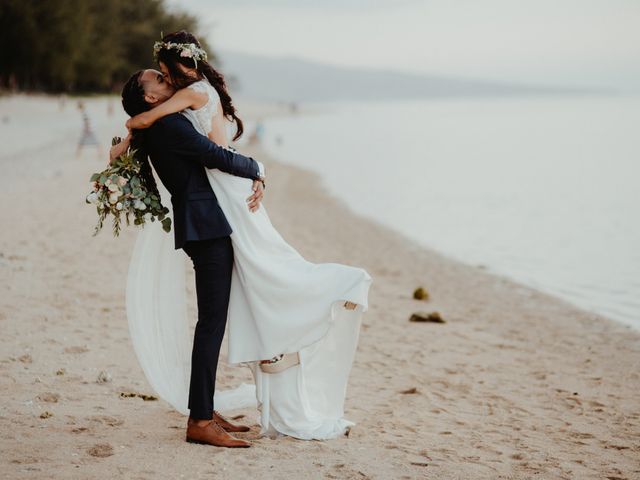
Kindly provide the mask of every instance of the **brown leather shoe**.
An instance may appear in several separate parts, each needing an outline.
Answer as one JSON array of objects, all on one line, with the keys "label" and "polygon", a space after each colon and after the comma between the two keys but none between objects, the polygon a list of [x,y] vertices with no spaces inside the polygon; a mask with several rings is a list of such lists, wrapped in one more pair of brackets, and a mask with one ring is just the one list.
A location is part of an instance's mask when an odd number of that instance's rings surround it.
[{"label": "brown leather shoe", "polygon": [[219,414],[219,412],[214,410],[213,418],[212,419],[220,425],[225,431],[230,432],[245,432],[250,431],[250,427],[243,425],[235,425],[231,423]]},{"label": "brown leather shoe", "polygon": [[208,421],[208,423],[202,426],[197,425],[195,421],[189,418],[187,426],[186,441],[190,443],[207,444],[222,447],[251,447],[250,443],[234,437],[229,434],[219,425],[213,420]]}]

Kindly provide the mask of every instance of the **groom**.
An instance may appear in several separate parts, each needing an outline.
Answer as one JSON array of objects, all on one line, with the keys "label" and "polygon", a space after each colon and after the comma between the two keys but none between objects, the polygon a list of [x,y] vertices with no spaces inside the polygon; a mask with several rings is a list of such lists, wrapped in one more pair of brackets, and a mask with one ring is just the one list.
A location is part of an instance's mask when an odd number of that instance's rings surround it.
[{"label": "groom", "polygon": [[[233,425],[212,409],[218,359],[226,325],[233,263],[233,250],[230,237],[232,230],[209,183],[205,168],[215,168],[237,176],[254,179],[253,193],[247,200],[250,211],[257,209],[263,194],[263,177],[260,166],[255,160],[222,148],[198,133],[188,119],[180,114],[172,114],[158,120],[148,129],[134,132],[133,146],[148,156],[163,184],[171,194],[175,248],[182,248],[191,259],[195,270],[198,316],[193,345],[188,407],[190,411],[186,436],[188,442],[228,447],[250,447],[250,443],[232,436],[227,432],[242,432],[250,430],[247,426]],[[163,81],[161,73],[155,70],[143,70],[134,74],[125,85],[122,92],[122,104],[128,115],[133,116],[148,110],[170,98],[173,93],[172,87]],[[125,142],[111,150],[112,158],[117,157],[126,146]]]}]

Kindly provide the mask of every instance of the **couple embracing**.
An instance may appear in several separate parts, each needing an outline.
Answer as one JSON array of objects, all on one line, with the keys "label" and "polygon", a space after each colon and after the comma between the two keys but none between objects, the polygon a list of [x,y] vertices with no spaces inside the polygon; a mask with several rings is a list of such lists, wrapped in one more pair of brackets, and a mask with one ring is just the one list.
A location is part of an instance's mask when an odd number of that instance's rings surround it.
[{"label": "couple embracing", "polygon": [[[262,203],[265,184],[264,165],[229,148],[226,133],[227,120],[236,123],[235,141],[244,129],[227,91],[224,79],[207,61],[206,53],[193,34],[183,31],[167,35],[153,47],[159,70],[149,69],[137,72],[127,82],[122,93],[123,108],[132,118],[126,123],[131,132],[125,141],[111,149],[113,159],[130,146],[135,149],[147,176],[171,211],[174,231],[173,239],[154,223],[139,232],[130,263],[127,284],[127,314],[132,342],[140,363],[152,387],[177,410],[188,415],[186,439],[191,442],[227,447],[247,447],[252,444],[231,434],[249,431],[249,427],[228,422],[219,411],[257,406],[260,435],[287,435],[302,439],[330,439],[347,433],[354,423],[344,418],[344,403],[348,379],[357,346],[362,314],[366,309],[371,276],[363,269],[335,263],[312,263],[304,259],[274,228]],[[221,345],[228,323],[228,364],[249,366],[255,385],[243,384],[229,390],[216,391],[216,374]],[[188,331],[184,252],[191,260],[195,272],[198,318],[191,344]],[[153,182],[152,166],[160,182]]]}]

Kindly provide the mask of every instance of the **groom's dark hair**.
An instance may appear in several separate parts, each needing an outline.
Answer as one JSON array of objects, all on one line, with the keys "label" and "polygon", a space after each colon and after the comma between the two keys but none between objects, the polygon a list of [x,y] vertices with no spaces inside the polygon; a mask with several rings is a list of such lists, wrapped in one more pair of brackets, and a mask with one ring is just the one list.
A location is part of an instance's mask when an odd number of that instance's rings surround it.
[{"label": "groom's dark hair", "polygon": [[139,70],[131,76],[124,86],[122,92],[122,105],[127,114],[132,117],[143,112],[150,110],[150,105],[145,101],[144,97],[145,93],[144,88],[140,82],[140,78],[144,72],[144,70]]},{"label": "groom's dark hair", "polygon": [[[143,112],[150,110],[150,105],[145,101],[144,96],[145,92],[143,87],[140,82],[140,78],[145,70],[140,70],[132,75],[125,84],[122,91],[122,105],[127,114],[132,117]],[[147,185],[156,195],[160,196],[157,186],[150,167],[147,152],[147,133],[145,129],[140,130],[132,130],[132,140],[131,144],[132,148],[136,150],[136,156],[141,163],[141,169],[140,173]]]}]

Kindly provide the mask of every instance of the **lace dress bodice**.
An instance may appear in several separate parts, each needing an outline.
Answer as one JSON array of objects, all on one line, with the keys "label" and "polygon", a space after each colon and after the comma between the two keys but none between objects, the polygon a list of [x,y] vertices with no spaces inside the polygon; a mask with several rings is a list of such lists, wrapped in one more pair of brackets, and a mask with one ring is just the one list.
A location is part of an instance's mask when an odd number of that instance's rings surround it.
[{"label": "lace dress bodice", "polygon": [[220,98],[215,88],[209,83],[207,79],[203,79],[190,85],[187,87],[197,91],[206,93],[208,95],[208,99],[207,103],[198,109],[187,109],[183,112],[186,116],[191,118],[194,125],[203,135],[207,136],[212,131],[212,120],[217,112],[217,108]]}]

